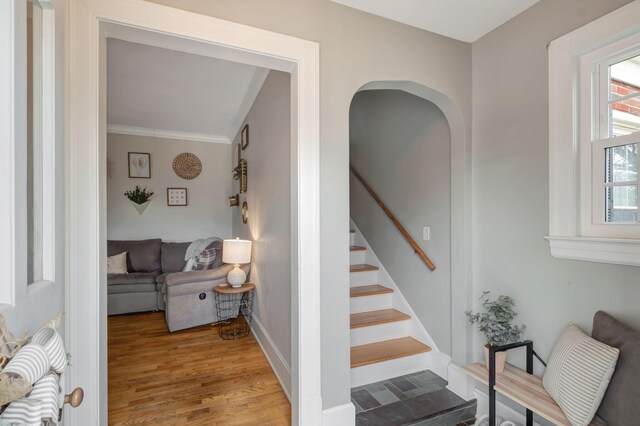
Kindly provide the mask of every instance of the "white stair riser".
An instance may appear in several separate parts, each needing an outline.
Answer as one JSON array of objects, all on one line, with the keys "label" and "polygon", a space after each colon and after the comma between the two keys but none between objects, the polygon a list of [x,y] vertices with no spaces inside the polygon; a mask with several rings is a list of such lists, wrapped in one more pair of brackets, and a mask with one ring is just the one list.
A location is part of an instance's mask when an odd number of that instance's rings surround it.
[{"label": "white stair riser", "polygon": [[350,272],[350,286],[353,287],[357,286],[377,284],[378,282],[378,271],[367,271],[363,272]]},{"label": "white stair riser", "polygon": [[362,264],[366,263],[365,259],[366,255],[366,251],[350,251],[350,265],[358,264]]},{"label": "white stair riser", "polygon": [[402,337],[410,334],[410,320],[404,320],[372,326],[356,328],[350,330],[350,345],[354,346]]},{"label": "white stair riser", "polygon": [[350,312],[353,313],[377,310],[393,308],[392,293],[385,293],[387,294],[373,295],[369,296],[353,297],[350,298]]},{"label": "white stair riser", "polygon": [[410,356],[364,366],[351,369],[351,388],[364,385],[387,379],[404,375],[428,369],[430,360],[430,353],[423,353]]},{"label": "white stair riser", "polygon": [[352,232],[350,232],[350,246],[356,245],[355,244],[355,236],[356,234]]}]

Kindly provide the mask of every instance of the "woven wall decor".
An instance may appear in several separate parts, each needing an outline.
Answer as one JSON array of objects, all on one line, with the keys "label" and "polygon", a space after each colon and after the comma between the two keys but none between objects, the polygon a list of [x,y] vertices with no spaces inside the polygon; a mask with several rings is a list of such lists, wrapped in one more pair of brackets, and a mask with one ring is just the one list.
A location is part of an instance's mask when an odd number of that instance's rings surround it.
[{"label": "woven wall decor", "polygon": [[202,169],[202,164],[200,159],[195,155],[191,153],[181,153],[174,159],[173,164],[173,169],[176,174],[180,177],[184,179],[189,180],[196,178],[201,173]]}]

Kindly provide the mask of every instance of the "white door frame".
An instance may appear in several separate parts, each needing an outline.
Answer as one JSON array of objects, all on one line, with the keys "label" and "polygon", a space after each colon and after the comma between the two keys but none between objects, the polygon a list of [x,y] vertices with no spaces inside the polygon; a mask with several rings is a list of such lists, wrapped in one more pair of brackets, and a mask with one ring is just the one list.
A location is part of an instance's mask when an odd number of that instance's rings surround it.
[{"label": "white door frame", "polygon": [[106,254],[106,37],[112,37],[220,58],[291,73],[292,171],[292,220],[297,231],[297,283],[292,283],[292,423],[302,425],[320,425],[322,415],[320,363],[319,150],[319,47],[317,43],[138,0],[67,0],[66,115],[65,171],[66,269],[66,332],[67,348],[72,356],[72,367],[68,370],[67,383],[69,387],[83,386],[86,399],[78,409],[66,409],[65,420],[68,425],[106,424],[107,415]]}]

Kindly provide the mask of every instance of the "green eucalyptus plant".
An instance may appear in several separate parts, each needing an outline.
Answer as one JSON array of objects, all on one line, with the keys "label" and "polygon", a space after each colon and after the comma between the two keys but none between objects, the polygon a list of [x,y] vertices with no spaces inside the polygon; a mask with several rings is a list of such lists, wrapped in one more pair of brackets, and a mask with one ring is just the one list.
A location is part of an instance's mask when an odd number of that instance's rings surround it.
[{"label": "green eucalyptus plant", "polygon": [[124,194],[127,198],[137,204],[142,204],[148,201],[154,193],[147,191],[146,187],[142,189],[137,185],[134,190],[126,191]]},{"label": "green eucalyptus plant", "polygon": [[478,329],[486,336],[488,346],[498,346],[518,342],[522,333],[527,329],[525,325],[518,326],[510,324],[517,314],[513,309],[515,305],[514,300],[508,296],[500,295],[497,299],[492,301],[489,296],[490,291],[484,291],[480,299],[485,312],[479,313],[474,313],[470,311],[465,312],[468,319],[471,324],[477,324]]}]

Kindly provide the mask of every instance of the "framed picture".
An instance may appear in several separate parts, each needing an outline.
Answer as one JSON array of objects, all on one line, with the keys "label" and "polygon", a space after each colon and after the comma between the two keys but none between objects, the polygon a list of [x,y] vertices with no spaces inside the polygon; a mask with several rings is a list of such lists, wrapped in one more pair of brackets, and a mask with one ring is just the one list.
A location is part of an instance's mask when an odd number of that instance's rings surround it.
[{"label": "framed picture", "polygon": [[150,178],[150,153],[128,152],[128,170],[129,178]]},{"label": "framed picture", "polygon": [[241,142],[242,150],[244,150],[248,147],[249,143],[249,124],[246,124],[243,128],[241,132]]},{"label": "framed picture", "polygon": [[187,193],[187,188],[167,188],[167,206],[188,206]]}]

